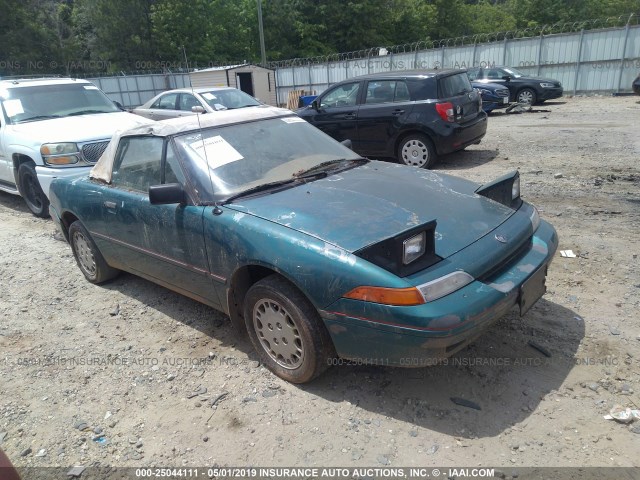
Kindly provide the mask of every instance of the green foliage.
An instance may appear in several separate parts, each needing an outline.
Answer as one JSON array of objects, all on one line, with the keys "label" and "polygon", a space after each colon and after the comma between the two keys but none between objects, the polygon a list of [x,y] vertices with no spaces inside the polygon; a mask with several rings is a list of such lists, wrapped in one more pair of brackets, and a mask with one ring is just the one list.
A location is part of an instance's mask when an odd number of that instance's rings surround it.
[{"label": "green foliage", "polygon": [[[0,75],[64,73],[74,75],[86,73],[185,68],[185,52],[191,67],[260,61],[260,54],[256,0],[0,0]],[[461,36],[538,27],[549,23],[570,22],[640,12],[640,0],[262,0],[265,42],[268,60],[299,58]]]}]

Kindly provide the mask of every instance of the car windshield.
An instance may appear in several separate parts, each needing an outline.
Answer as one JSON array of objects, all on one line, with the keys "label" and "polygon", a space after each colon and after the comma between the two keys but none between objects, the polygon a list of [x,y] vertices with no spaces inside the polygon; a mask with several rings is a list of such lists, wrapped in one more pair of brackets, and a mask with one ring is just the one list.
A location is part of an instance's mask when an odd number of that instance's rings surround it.
[{"label": "car windshield", "polygon": [[[292,180],[302,173],[325,162],[344,158],[346,164],[360,158],[357,154],[298,117],[282,117],[207,129],[178,136],[175,141],[179,151],[188,160],[185,165],[202,201],[211,202],[223,200],[242,192],[262,185]],[[332,169],[336,166],[332,163],[325,168]]]},{"label": "car windshield", "polygon": [[251,96],[240,90],[234,89],[229,89],[227,90],[215,90],[208,92],[201,92],[199,93],[202,97],[210,106],[216,110],[221,110],[241,108],[260,105],[260,102]]},{"label": "car windshield", "polygon": [[34,86],[10,88],[4,91],[2,97],[2,103],[9,122],[13,124],[27,122],[78,115],[96,113],[107,113],[121,111],[96,86],[86,83],[79,83],[75,84],[41,85]]},{"label": "car windshield", "polygon": [[517,78],[525,76],[524,74],[517,70],[512,68],[504,68],[504,72],[505,71],[512,76],[516,78]]}]

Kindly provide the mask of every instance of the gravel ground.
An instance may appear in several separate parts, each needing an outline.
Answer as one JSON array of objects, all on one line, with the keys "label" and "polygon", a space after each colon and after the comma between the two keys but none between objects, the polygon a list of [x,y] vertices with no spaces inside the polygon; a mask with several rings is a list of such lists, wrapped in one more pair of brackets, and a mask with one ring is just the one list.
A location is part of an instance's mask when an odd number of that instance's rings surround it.
[{"label": "gravel ground", "polygon": [[[100,287],[87,284],[51,221],[32,217],[20,199],[0,192],[0,446],[17,466],[331,466],[639,466],[640,420],[627,425],[602,418],[615,405],[639,408],[640,323],[639,213],[640,197],[640,140],[636,123],[640,113],[638,97],[594,97],[549,102],[524,115],[493,114],[483,143],[443,159],[434,169],[482,182],[517,168],[521,173],[523,194],[560,233],[560,249],[572,249],[577,258],[554,258],[547,281],[548,292],[523,319],[514,311],[447,364],[418,370],[345,365],[333,368],[308,386],[286,384],[257,363],[248,340],[236,337],[226,318],[209,308],[129,274]],[[454,404],[451,396],[473,401],[481,410]]]}]

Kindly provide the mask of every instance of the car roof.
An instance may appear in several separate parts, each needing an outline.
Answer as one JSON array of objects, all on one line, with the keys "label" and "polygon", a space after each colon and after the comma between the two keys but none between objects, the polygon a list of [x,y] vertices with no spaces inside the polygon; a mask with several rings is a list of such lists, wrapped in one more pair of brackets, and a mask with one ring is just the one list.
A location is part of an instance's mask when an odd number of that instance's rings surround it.
[{"label": "car roof", "polygon": [[119,136],[149,135],[160,136],[169,136],[185,132],[258,120],[272,118],[296,115],[290,110],[264,105],[254,107],[218,111],[215,115],[192,115],[164,120],[159,121],[146,125],[133,127],[129,129],[121,131]]},{"label": "car roof", "polygon": [[374,73],[351,78],[350,80],[372,80],[394,78],[408,78],[412,77],[417,78],[426,78],[447,76],[466,71],[463,69],[432,69],[430,70],[402,70],[386,72]]},{"label": "car roof", "polygon": [[236,88],[224,86],[216,86],[214,87],[209,87],[187,88],[189,87],[184,88],[168,90],[161,93],[161,95],[169,93],[203,93],[215,91],[230,90],[237,90]]}]

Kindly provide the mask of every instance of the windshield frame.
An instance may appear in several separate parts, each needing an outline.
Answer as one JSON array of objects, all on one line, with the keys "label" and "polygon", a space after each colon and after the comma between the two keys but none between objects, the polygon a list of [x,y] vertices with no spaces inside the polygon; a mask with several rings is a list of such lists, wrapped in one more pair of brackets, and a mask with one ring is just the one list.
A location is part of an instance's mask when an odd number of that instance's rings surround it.
[{"label": "windshield frame", "polygon": [[[210,205],[217,204],[237,195],[261,185],[279,181],[298,180],[291,183],[292,188],[306,183],[310,180],[295,176],[300,170],[316,166],[328,160],[342,159],[348,160],[361,160],[361,156],[294,114],[285,116],[254,119],[182,132],[173,135],[172,141],[180,158],[201,205]],[[303,130],[295,129],[287,124],[285,133],[296,140],[285,145],[278,139],[271,144],[270,148],[264,149],[265,142],[260,144],[260,155],[248,156],[252,148],[258,152],[251,129],[272,124],[279,126],[279,122],[299,124]],[[237,153],[243,155],[240,159],[214,166],[206,152],[204,157],[194,152],[196,148],[203,148],[205,153],[207,147],[203,144],[220,136]],[[233,168],[239,168],[238,172],[245,172],[244,165],[240,167],[236,163],[241,161],[250,166],[261,161],[272,166],[260,176],[249,181],[232,185],[227,181],[233,176]],[[278,163],[277,158],[283,158],[288,151],[299,156]],[[339,173],[341,169],[328,169],[326,175],[317,175],[316,179]],[[309,146],[309,142],[327,147],[320,153]],[[229,170],[231,174],[225,176],[223,170],[215,171],[230,164],[236,164]],[[294,135],[303,133],[306,141],[302,141]],[[237,143],[240,137],[248,143],[244,144]],[[277,175],[273,173],[277,168]],[[233,137],[234,132],[238,138]]]},{"label": "windshield frame", "polygon": [[509,67],[503,67],[503,70],[515,78],[520,78],[525,76],[523,73],[513,68]]}]

